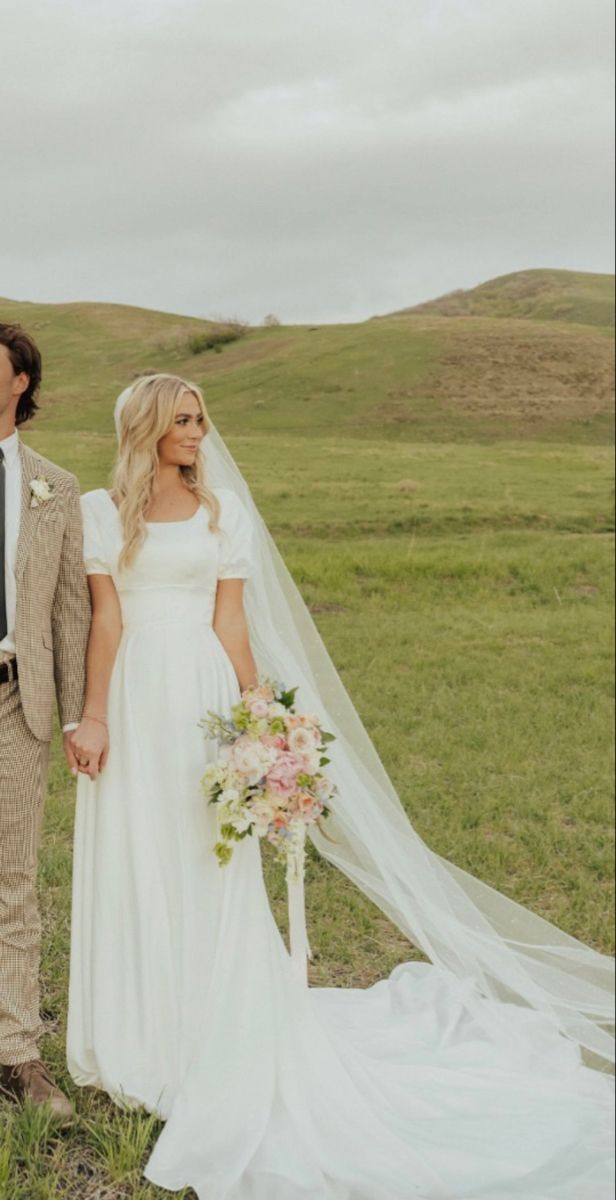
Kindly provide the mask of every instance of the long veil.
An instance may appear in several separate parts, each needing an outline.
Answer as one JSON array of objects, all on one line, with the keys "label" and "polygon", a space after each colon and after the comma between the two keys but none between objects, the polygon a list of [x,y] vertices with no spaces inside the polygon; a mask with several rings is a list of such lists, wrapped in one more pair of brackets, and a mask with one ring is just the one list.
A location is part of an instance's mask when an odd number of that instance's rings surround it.
[{"label": "long veil", "polygon": [[[220,435],[212,425],[203,443],[208,486],[231,489],[241,500],[252,520],[256,567],[245,589],[245,607],[252,646],[259,672],[299,688],[298,703],[302,709],[319,712],[335,738],[330,769],[339,788],[325,836],[316,829],[310,836],[321,855],[345,873],[432,962],[460,979],[472,978],[485,996],[522,1004],[542,1012],[562,1033],[585,1049],[589,1063],[607,1070],[614,1059],[613,1022],[614,961],[587,946],[431,851],[415,832],[328,653],[307,608],[253,500],[249,488]],[[129,388],[118,400],[119,409],[130,392]]]}]

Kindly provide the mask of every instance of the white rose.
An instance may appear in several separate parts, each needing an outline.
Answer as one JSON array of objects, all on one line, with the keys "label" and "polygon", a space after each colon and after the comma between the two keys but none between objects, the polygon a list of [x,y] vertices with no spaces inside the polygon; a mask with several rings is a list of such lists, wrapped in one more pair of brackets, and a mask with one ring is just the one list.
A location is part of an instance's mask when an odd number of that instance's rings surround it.
[{"label": "white rose", "polygon": [[316,789],[322,802],[325,802],[333,796],[334,792],[334,785],[332,780],[326,775],[322,775],[317,781],[316,785]]},{"label": "white rose", "polygon": [[211,764],[206,767],[203,777],[203,782],[205,786],[212,787],[216,784],[220,784],[224,782],[226,772],[224,768],[217,764]]},{"label": "white rose", "polygon": [[310,730],[303,727],[299,727],[291,731],[288,737],[289,748],[292,753],[300,757],[310,756],[314,756],[315,750],[315,739],[313,734]]},{"label": "white rose", "polygon": [[234,816],[231,821],[231,823],[237,832],[240,833],[247,831],[254,822],[252,814],[243,813]]},{"label": "white rose", "polygon": [[252,784],[257,783],[266,772],[271,760],[271,751],[260,743],[252,740],[246,736],[242,736],[235,744],[233,751],[233,767],[240,772],[244,779]]},{"label": "white rose", "polygon": [[233,762],[236,768],[243,774],[251,775],[260,767],[261,761],[256,746],[240,739],[234,748],[233,755]]},{"label": "white rose", "polygon": [[255,801],[251,806],[251,813],[256,833],[262,837],[267,831],[272,818],[272,807],[265,801]]},{"label": "white rose", "polygon": [[275,747],[266,745],[259,741],[258,746],[258,751],[262,764],[265,768],[269,768],[277,759],[278,755],[278,751]]}]

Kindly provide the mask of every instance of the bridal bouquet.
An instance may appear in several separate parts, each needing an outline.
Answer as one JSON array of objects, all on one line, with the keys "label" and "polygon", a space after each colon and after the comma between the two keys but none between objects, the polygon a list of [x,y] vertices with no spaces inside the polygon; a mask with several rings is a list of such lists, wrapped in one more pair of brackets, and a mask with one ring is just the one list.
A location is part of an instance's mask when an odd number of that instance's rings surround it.
[{"label": "bridal bouquet", "polygon": [[275,846],[277,857],[286,863],[288,875],[303,874],[305,836],[307,827],[328,815],[328,802],[335,793],[335,785],[322,769],[329,763],[326,747],[335,737],[322,729],[318,716],[297,713],[294,702],[297,689],[288,690],[266,681],[244,691],[240,701],[231,709],[231,720],[210,712],[202,724],[208,738],[217,739],[222,745],[218,760],[207,767],[201,783],[206,799],[218,807],[219,839],[213,849],[222,866],[230,861],[235,843],[252,834],[265,838]]}]

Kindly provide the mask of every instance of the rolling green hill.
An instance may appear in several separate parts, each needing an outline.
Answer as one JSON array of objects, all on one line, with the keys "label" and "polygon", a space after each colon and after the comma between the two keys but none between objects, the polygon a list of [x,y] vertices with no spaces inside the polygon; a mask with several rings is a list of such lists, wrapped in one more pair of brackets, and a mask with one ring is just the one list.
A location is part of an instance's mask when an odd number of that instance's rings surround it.
[{"label": "rolling green hill", "polygon": [[469,290],[459,290],[392,315],[421,314],[429,313],[447,317],[468,316],[489,316],[504,319],[521,319],[568,322],[606,327],[614,327],[614,276],[606,274],[557,270],[534,269],[498,277]]},{"label": "rolling green hill", "polygon": [[184,374],[204,386],[214,418],[226,435],[247,427],[254,433],[320,435],[416,442],[487,442],[508,439],[598,443],[612,438],[613,379],[612,342],[607,326],[551,319],[506,314],[515,304],[510,296],[532,276],[569,279],[581,279],[596,307],[605,289],[603,276],[575,276],[567,272],[531,272],[494,281],[464,296],[475,297],[472,316],[462,305],[459,315],[440,315],[439,302],[387,318],[345,325],[250,328],[241,339],[214,349],[193,350],[218,330],[209,322],[125,306],[97,304],[45,305],[0,301],[0,320],[18,319],[38,337],[45,359],[45,409],[37,425],[110,434],[110,408],[114,397],[138,369],[153,368]]}]

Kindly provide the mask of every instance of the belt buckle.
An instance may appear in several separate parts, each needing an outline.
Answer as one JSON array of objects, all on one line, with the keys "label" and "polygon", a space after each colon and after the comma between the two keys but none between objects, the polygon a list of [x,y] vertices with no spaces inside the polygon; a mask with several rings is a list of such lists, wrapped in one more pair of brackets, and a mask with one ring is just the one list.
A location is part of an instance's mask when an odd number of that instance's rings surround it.
[{"label": "belt buckle", "polygon": [[6,659],[4,662],[0,663],[0,668],[5,667],[7,674],[7,682],[14,682],[17,677],[17,661],[15,656],[14,658]]}]

